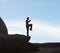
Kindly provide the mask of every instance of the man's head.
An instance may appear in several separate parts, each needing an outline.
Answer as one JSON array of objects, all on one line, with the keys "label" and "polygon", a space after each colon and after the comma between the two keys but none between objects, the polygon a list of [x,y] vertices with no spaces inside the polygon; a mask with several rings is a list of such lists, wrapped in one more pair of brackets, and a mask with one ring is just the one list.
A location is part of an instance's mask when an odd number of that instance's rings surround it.
[{"label": "man's head", "polygon": [[29,17],[27,17],[27,20],[29,20]]}]

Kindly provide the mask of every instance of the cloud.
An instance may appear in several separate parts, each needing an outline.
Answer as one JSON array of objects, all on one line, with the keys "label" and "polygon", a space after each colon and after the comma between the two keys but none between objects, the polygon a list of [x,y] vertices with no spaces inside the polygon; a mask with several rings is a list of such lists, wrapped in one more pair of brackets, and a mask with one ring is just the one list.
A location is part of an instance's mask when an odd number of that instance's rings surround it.
[{"label": "cloud", "polygon": [[[36,33],[36,34],[43,34],[43,35],[54,35],[55,36],[55,35],[60,35],[60,27],[59,26],[57,27],[57,26],[53,26],[48,24],[50,24],[42,23],[42,22],[36,22],[36,21],[33,21],[33,30],[32,33]],[[15,28],[15,30],[17,30],[16,32],[18,32],[19,30],[23,32],[23,31],[26,31],[26,28],[25,28],[25,22],[22,22],[22,21],[13,21],[13,22],[9,22],[7,23],[8,28],[13,28],[12,30],[14,31],[14,28]],[[18,30],[17,29],[18,29]],[[21,30],[20,29],[21,29]]]},{"label": "cloud", "polygon": [[16,34],[14,33],[22,34],[26,34],[25,30],[26,32],[25,26],[25,22],[19,21],[8,21],[10,22],[6,22],[6,25],[8,29],[8,33],[11,34]]},{"label": "cloud", "polygon": [[40,34],[51,35],[60,35],[60,27],[54,26],[44,23],[34,22],[34,31],[35,31]]},{"label": "cloud", "polygon": [[21,28],[25,27],[25,23],[21,21],[10,21],[12,22],[8,22],[7,25],[10,27],[16,27]]}]

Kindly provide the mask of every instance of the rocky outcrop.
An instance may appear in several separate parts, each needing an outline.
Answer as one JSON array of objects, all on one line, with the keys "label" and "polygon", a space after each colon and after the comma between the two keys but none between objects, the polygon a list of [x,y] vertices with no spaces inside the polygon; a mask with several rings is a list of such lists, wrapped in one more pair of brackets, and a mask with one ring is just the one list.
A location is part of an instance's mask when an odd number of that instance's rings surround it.
[{"label": "rocky outcrop", "polygon": [[8,34],[8,31],[6,26],[4,22],[1,18],[0,16],[0,33]]},{"label": "rocky outcrop", "polygon": [[[20,51],[19,53],[22,51],[23,52],[23,51],[32,51],[32,50],[36,50],[38,47],[34,46],[35,45],[29,42],[30,39],[30,36],[26,36],[22,34],[13,34],[13,35],[12,34],[8,34],[8,30],[3,20],[1,19],[1,17],[0,17],[0,53],[3,53],[4,52],[4,53],[6,52],[6,53],[12,52],[13,53],[13,50],[14,52],[18,53],[18,51]],[[17,51],[17,52],[16,51]],[[25,52],[24,53],[25,53]]]}]

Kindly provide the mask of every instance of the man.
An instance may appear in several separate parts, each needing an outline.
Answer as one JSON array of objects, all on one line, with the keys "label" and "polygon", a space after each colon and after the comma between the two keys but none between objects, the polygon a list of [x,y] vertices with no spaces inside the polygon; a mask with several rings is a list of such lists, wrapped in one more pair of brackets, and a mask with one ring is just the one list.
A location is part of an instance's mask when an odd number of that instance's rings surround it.
[{"label": "man", "polygon": [[28,23],[32,21],[28,19],[30,18],[28,16],[26,22],[26,23],[27,35],[28,37],[29,35],[29,26],[31,31],[32,31],[32,24],[30,24]]}]

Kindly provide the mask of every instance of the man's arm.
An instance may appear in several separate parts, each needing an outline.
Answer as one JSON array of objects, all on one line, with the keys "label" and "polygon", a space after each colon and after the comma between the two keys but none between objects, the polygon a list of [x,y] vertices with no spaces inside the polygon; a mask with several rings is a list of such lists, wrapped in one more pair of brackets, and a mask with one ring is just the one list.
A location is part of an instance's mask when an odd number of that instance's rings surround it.
[{"label": "man's arm", "polygon": [[32,20],[27,21],[30,22]]}]

